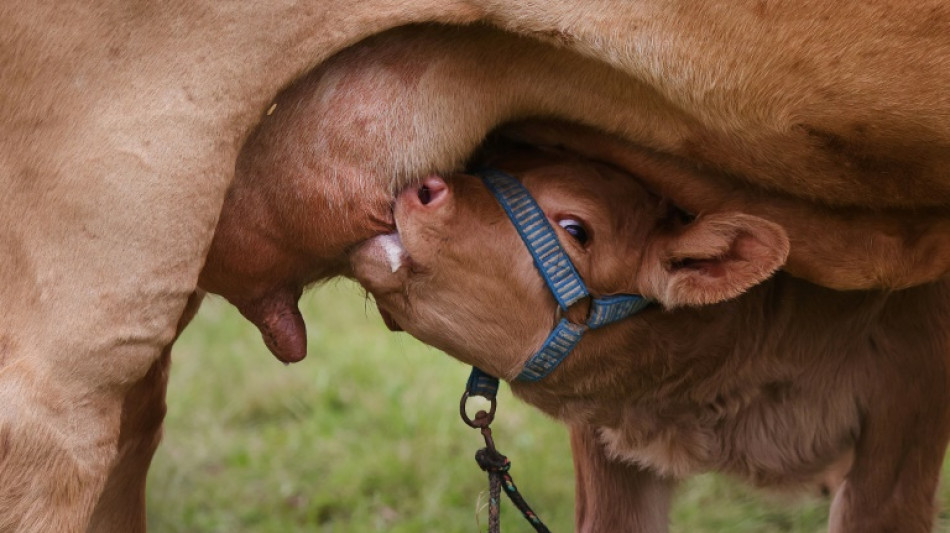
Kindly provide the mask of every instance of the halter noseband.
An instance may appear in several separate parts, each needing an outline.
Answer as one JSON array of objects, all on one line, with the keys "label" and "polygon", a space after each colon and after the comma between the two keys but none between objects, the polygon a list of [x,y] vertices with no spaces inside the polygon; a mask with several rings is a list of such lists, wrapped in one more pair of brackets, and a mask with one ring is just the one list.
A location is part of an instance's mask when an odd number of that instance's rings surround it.
[{"label": "halter noseband", "polygon": [[[562,247],[553,228],[541,208],[519,180],[497,169],[482,169],[476,173],[497,199],[512,222],[532,256],[536,267],[557,301],[561,311],[566,312],[570,306],[584,298],[591,298],[590,310],[586,324],[573,323],[562,317],[542,346],[526,363],[516,379],[524,381],[538,381],[550,373],[563,361],[589,329],[595,329],[631,316],[646,308],[652,302],[640,295],[624,294],[595,297],[591,295],[568,255]],[[488,398],[493,397],[498,385],[497,379],[474,367],[467,387],[469,395],[479,395]]]}]

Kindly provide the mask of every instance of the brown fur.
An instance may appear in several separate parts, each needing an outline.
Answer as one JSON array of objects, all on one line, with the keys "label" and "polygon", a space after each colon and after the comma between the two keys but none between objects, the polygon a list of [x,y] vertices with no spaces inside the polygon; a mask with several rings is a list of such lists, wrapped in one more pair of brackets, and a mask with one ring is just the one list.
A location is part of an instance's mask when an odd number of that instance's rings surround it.
[{"label": "brown fur", "polygon": [[[538,6],[527,2],[398,0],[248,4],[195,1],[152,4],[98,0],[91,2],[6,2],[0,9],[0,103],[5,111],[0,120],[0,297],[6,311],[0,315],[0,527],[36,530],[83,531],[118,459],[123,407],[134,384],[150,373],[175,335],[179,318],[196,285],[242,144],[280,90],[341,49],[390,28],[416,22],[470,23],[477,20],[552,42],[569,58],[569,49],[614,66],[626,81],[606,87],[594,76],[572,91],[574,96],[619,89],[619,101],[592,118],[627,111],[633,119],[622,124],[587,121],[644,146],[727,171],[738,180],[834,203],[926,206],[947,204],[947,103],[943,86],[948,58],[947,5],[941,1],[808,2],[785,6],[727,2],[688,6],[665,1],[600,4],[557,1]],[[383,152],[400,156],[382,163],[384,181],[398,187],[433,170],[456,166],[479,141],[461,120],[461,111],[424,100],[422,107],[438,110],[438,144],[393,139]],[[549,63],[539,91],[556,88],[574,60]],[[571,98],[568,108],[546,107],[545,114],[570,119],[579,98]],[[270,326],[278,330],[296,319],[285,312]],[[276,306],[288,310],[286,291]],[[509,90],[530,91],[528,82]],[[505,63],[485,52],[492,64]]]},{"label": "brown fur", "polygon": [[506,136],[520,142],[561,146],[592,159],[606,162],[634,173],[655,191],[671,199],[679,206],[693,213],[730,210],[746,212],[780,223],[789,235],[791,250],[785,270],[815,283],[840,290],[875,288],[901,288],[940,278],[950,270],[950,211],[946,206],[914,209],[886,208],[874,203],[861,207],[830,206],[821,202],[813,202],[747,185],[739,185],[727,176],[686,166],[673,158],[663,157],[610,135],[588,128],[543,121],[514,125],[507,129]]},{"label": "brown fur", "polygon": [[[781,228],[759,217],[735,212],[705,213],[689,223],[627,175],[549,151],[544,156],[515,154],[496,161],[502,168],[523,168],[524,159],[537,166],[522,172],[522,178],[554,225],[564,218],[583,221],[591,240],[583,246],[559,229],[561,240],[593,294],[642,293],[660,304],[621,323],[589,332],[560,367],[540,382],[510,382],[516,395],[571,425],[578,469],[579,530],[664,530],[671,482],[702,471],[721,470],[760,486],[797,487],[839,483],[830,523],[832,531],[930,531],[934,513],[934,495],[950,430],[950,281],[895,292],[869,291],[834,292],[777,271],[788,253],[788,240]],[[500,207],[474,176],[458,175],[448,181],[448,191],[429,203],[421,202],[414,188],[399,196],[394,215],[405,254],[394,273],[377,237],[353,254],[354,272],[394,322],[418,338],[504,379],[512,379],[554,326],[555,306],[527,251]],[[628,499],[637,512],[623,510]]]},{"label": "brown fur", "polygon": [[[344,51],[281,94],[244,147],[238,159],[236,178],[227,196],[209,256],[198,284],[227,298],[261,329],[268,347],[283,361],[298,361],[306,355],[304,323],[295,303],[305,285],[345,272],[344,253],[352,245],[390,228],[389,204],[394,177],[455,169],[495,125],[521,117],[556,114],[638,139],[658,123],[670,127],[670,111],[657,101],[645,113],[642,104],[657,98],[621,72],[581,56],[487,28],[412,27],[391,31]],[[867,204],[863,207],[832,207],[806,199],[810,193],[795,183],[761,183],[756,187],[723,172],[735,170],[714,161],[691,161],[667,145],[663,155],[592,129],[561,124],[535,123],[509,131],[507,135],[534,143],[563,144],[586,155],[648,174],[648,183],[680,205],[695,212],[730,209],[755,213],[783,224],[793,243],[788,271],[818,283],[841,289],[908,286],[938,278],[950,269],[950,218],[945,205],[923,209],[894,208],[896,197],[875,195],[869,169],[862,167],[864,178],[855,175],[847,196],[820,198],[827,202]],[[816,151],[802,156],[813,163],[823,157]],[[629,106],[633,90],[641,105]],[[505,56],[503,65],[491,60]]]}]

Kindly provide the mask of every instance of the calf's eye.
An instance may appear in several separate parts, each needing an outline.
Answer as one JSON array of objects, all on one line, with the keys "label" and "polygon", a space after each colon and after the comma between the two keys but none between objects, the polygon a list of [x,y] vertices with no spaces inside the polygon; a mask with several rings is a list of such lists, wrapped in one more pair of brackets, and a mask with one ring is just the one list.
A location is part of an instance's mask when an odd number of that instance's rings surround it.
[{"label": "calf's eye", "polygon": [[569,218],[558,220],[558,224],[569,234],[582,245],[588,241],[588,234],[586,228],[577,220]]}]

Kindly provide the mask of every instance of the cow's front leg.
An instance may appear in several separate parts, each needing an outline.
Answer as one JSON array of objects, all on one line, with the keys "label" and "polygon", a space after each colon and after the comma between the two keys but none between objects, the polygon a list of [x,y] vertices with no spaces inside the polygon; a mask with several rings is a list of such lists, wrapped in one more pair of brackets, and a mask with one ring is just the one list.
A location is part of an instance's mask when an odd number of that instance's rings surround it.
[{"label": "cow's front leg", "polygon": [[576,483],[576,505],[575,530],[582,533],[633,531],[645,533],[667,532],[669,509],[674,482],[632,465],[610,459],[598,438],[595,429],[585,425],[573,425],[570,431]]}]

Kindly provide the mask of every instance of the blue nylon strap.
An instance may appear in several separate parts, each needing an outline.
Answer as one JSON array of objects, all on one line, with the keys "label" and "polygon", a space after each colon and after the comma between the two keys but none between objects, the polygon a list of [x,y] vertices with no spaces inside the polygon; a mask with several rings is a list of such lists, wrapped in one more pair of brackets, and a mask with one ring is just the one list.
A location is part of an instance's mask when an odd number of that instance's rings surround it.
[{"label": "blue nylon strap", "polygon": [[548,337],[540,350],[527,361],[517,379],[525,381],[538,381],[555,369],[580,340],[583,334],[588,328],[583,325],[573,324],[563,317]]},{"label": "blue nylon strap", "polygon": [[[583,281],[566,252],[562,248],[555,232],[544,213],[526,188],[516,178],[495,169],[482,169],[478,173],[508,215],[529,251],[539,272],[564,312],[573,304],[590,295]],[[536,381],[542,379],[555,369],[573,349],[587,330],[602,327],[637,313],[652,303],[641,295],[622,294],[592,298],[587,324],[576,324],[562,318],[541,347],[525,364],[517,379],[525,381]],[[474,367],[466,387],[469,394],[494,399],[499,380]]]},{"label": "blue nylon strap", "polygon": [[499,384],[499,380],[476,367],[473,367],[467,382],[466,389],[469,396],[480,396],[491,401],[496,397]]},{"label": "blue nylon strap", "polygon": [[651,302],[647,299],[638,295],[614,295],[593,299],[587,324],[592,330],[617,321],[637,313],[647,307]]},{"label": "blue nylon strap", "polygon": [[520,181],[502,172],[492,169],[483,169],[479,173],[487,187],[492,192],[512,221],[531,254],[537,268],[551,290],[562,309],[566,310],[572,305],[589,294],[585,285],[570,259],[562,248],[555,232],[543,211]]}]

